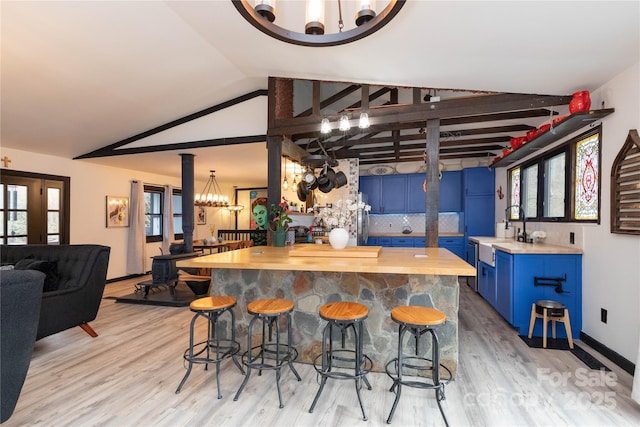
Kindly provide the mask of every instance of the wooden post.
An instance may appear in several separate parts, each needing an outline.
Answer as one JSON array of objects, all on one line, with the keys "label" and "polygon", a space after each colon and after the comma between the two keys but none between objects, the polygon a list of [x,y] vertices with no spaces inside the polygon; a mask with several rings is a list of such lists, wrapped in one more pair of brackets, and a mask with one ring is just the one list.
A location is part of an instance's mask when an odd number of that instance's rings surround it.
[{"label": "wooden post", "polygon": [[427,121],[426,142],[426,171],[425,175],[426,183],[426,199],[425,216],[426,224],[425,228],[426,232],[426,247],[438,247],[438,237],[439,231],[438,227],[439,183],[439,149],[440,119],[432,119]]}]

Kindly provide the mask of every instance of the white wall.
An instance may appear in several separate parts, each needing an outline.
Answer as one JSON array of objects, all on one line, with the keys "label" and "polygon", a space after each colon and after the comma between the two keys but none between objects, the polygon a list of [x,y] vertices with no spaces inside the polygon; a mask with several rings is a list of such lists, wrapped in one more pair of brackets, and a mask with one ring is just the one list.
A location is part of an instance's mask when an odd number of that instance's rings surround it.
[{"label": "white wall", "polygon": [[[130,228],[106,228],[106,210],[105,203],[107,195],[130,196],[130,180],[138,180],[148,184],[169,185],[181,188],[181,178],[176,178],[99,165],[85,160],[73,160],[2,147],[2,156],[8,156],[11,160],[9,169],[21,171],[70,177],[70,244],[83,244],[88,243],[105,245],[111,247],[109,266],[107,277],[109,279],[126,276],[127,234]],[[228,210],[219,208],[207,208],[207,225],[197,226],[194,231],[194,239],[208,237],[210,233],[208,225],[214,221],[216,228],[227,228],[230,223]],[[160,242],[147,245],[147,253],[149,257],[160,254]],[[232,197],[233,193],[232,189],[224,188],[221,182],[222,191]],[[196,191],[203,189],[205,182],[195,184]],[[147,270],[151,269],[151,258],[147,262]],[[176,162],[180,162],[180,157],[176,154]]]},{"label": "white wall", "polygon": [[[640,64],[636,64],[591,93],[592,109],[601,109],[603,100],[606,108],[614,108],[615,112],[602,120],[601,220],[599,225],[556,224],[548,223],[527,223],[527,231],[544,230],[548,233],[547,243],[569,246],[569,231],[576,234],[576,246],[583,249],[583,299],[582,310],[583,320],[582,331],[632,362],[636,361],[640,329],[640,236],[612,234],[610,230],[610,175],[613,162],[625,141],[630,129],[640,129]],[[505,195],[507,187],[506,168],[497,168],[496,173],[496,187],[502,185]],[[507,197],[502,200],[496,199],[496,221],[503,220]],[[608,310],[608,321],[605,325],[600,320],[600,308]],[[585,131],[584,129],[563,139],[559,143]]]}]

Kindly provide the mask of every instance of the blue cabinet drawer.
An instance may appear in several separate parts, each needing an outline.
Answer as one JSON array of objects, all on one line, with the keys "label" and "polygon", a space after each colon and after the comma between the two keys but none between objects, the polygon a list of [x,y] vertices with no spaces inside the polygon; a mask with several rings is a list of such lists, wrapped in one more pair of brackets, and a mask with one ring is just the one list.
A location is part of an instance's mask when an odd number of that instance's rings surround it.
[{"label": "blue cabinet drawer", "polygon": [[426,246],[426,238],[422,237],[415,237],[417,238],[413,238],[414,247],[419,248],[425,248]]},{"label": "blue cabinet drawer", "polygon": [[399,237],[394,237],[392,238],[391,239],[391,246],[394,247],[414,247],[414,239],[410,237],[409,238]]},{"label": "blue cabinet drawer", "polygon": [[392,245],[392,238],[390,237],[379,237],[378,240],[380,246],[387,247],[391,247]]},{"label": "blue cabinet drawer", "polygon": [[367,245],[370,246],[378,246],[380,245],[379,241],[379,237],[373,237],[369,236],[367,240]]}]

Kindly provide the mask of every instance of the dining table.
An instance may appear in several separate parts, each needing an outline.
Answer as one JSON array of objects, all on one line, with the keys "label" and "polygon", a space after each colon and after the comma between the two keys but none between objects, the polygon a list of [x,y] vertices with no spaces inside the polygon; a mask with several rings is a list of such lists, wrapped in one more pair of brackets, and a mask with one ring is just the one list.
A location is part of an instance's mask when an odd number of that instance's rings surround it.
[{"label": "dining table", "polygon": [[227,250],[231,247],[237,245],[243,241],[241,240],[234,240],[212,241],[208,241],[206,244],[201,240],[193,242],[193,250],[201,250],[208,249],[210,254],[213,253],[214,248],[218,253],[221,248]]}]

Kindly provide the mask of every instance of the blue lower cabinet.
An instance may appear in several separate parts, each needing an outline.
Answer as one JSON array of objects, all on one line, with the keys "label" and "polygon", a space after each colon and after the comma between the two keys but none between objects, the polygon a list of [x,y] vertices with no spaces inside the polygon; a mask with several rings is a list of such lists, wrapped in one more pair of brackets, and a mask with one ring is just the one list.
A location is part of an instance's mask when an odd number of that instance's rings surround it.
[{"label": "blue lower cabinet", "polygon": [[478,293],[493,306],[495,307],[496,301],[496,279],[495,268],[483,262],[478,262],[477,277]]},{"label": "blue lower cabinet", "polygon": [[378,238],[379,244],[379,246],[387,247],[391,247],[392,245],[392,238],[390,237],[380,237]]},{"label": "blue lower cabinet", "polygon": [[459,257],[464,259],[465,257],[464,237],[460,236],[459,237],[439,237],[438,242],[438,246],[449,250],[453,253]]},{"label": "blue lower cabinet", "polygon": [[[532,305],[538,300],[550,300],[562,303],[568,308],[573,338],[579,337],[582,326],[582,254],[511,254],[497,250],[496,255],[495,277],[496,281],[496,294],[494,302],[486,298],[499,313],[522,335],[528,335],[529,325]],[[533,336],[542,336],[542,320],[536,320]],[[564,327],[560,326],[556,328],[558,338],[566,338]],[[478,284],[480,293],[480,284],[481,272],[478,271]],[[547,336],[551,336],[550,330]]]},{"label": "blue lower cabinet", "polygon": [[367,245],[370,246],[380,246],[379,239],[379,237],[373,237],[369,236],[367,240]]},{"label": "blue lower cabinet", "polygon": [[422,237],[417,237],[413,238],[413,244],[415,248],[425,248],[426,246],[426,238]]},{"label": "blue lower cabinet", "polygon": [[406,237],[392,237],[391,240],[391,246],[394,247],[414,247],[414,238],[409,237],[405,238]]}]

